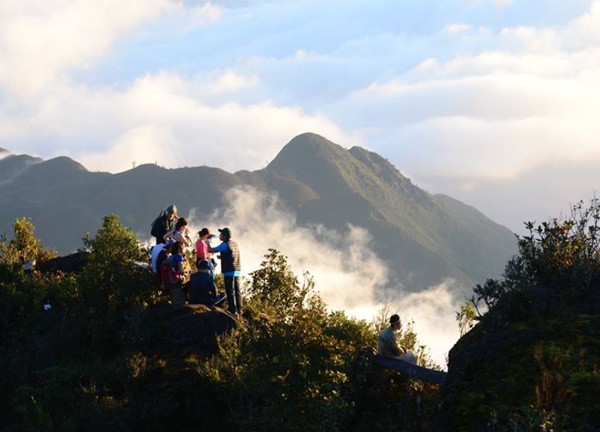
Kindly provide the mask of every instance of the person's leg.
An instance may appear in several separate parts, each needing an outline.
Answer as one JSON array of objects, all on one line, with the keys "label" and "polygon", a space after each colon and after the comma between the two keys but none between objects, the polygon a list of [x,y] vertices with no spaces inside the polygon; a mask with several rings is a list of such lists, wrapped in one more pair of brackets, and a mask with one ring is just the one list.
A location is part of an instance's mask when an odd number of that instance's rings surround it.
[{"label": "person's leg", "polygon": [[418,360],[418,356],[411,351],[408,351],[407,353],[400,356],[399,358],[404,361],[409,363],[416,364]]},{"label": "person's leg", "polygon": [[210,274],[214,281],[214,275],[215,277],[214,270],[214,266],[211,260],[208,261],[209,264],[209,268]]},{"label": "person's leg", "polygon": [[226,295],[228,304],[228,309],[232,314],[236,314],[237,311],[235,295],[234,294],[234,277],[230,276],[225,276],[224,278]]},{"label": "person's leg", "polygon": [[233,278],[235,300],[236,304],[236,308],[238,313],[241,313],[242,306],[241,285],[241,277],[237,276]]}]

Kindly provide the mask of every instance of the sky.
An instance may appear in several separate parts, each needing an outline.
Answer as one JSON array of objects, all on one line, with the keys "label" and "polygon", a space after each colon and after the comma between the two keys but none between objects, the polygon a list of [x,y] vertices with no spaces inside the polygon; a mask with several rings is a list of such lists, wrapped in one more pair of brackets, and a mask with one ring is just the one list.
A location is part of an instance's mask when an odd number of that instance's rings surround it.
[{"label": "sky", "polygon": [[261,169],[296,135],[310,130],[345,147],[362,146],[383,155],[418,185],[432,193],[444,193],[466,202],[515,232],[523,233],[523,221],[543,221],[563,215],[572,203],[593,197],[600,178],[600,129],[595,126],[600,97],[600,0],[375,0],[313,1],[226,0],[213,2],[173,0],[0,0],[0,145],[15,154],[26,153],[41,157],[70,156],[92,170],[117,172],[148,162],[168,167],[210,165],[232,171]]},{"label": "sky", "polygon": [[[596,126],[600,101],[600,0],[301,0],[228,0],[208,2],[185,0],[0,0],[0,146],[15,154],[27,153],[47,159],[66,154],[92,170],[118,172],[146,162],[171,167],[210,165],[231,171],[261,169],[297,134],[313,131],[347,148],[358,145],[381,154],[424,190],[456,197],[518,233],[523,233],[523,221],[542,221],[566,214],[570,204],[593,197],[600,182],[600,128]],[[252,250],[252,244],[277,246],[289,254],[297,271],[312,269],[329,304],[366,316],[382,305],[373,300],[373,292],[386,280],[386,273],[368,249],[351,259],[364,264],[364,272],[349,271],[342,258],[368,240],[368,233],[351,226],[333,255],[302,255],[300,239],[334,241],[339,232],[307,232],[266,197],[255,197],[234,213],[248,218],[247,208],[258,208],[271,223],[268,235],[254,236],[252,228],[262,221],[241,226],[246,256],[258,261],[263,250]],[[457,331],[452,318],[456,300],[450,295],[451,279],[426,291],[396,299],[396,307],[415,319],[415,326],[430,340],[444,340],[446,345],[433,348],[439,360]],[[345,286],[360,286],[363,291],[327,291],[343,281]]]}]

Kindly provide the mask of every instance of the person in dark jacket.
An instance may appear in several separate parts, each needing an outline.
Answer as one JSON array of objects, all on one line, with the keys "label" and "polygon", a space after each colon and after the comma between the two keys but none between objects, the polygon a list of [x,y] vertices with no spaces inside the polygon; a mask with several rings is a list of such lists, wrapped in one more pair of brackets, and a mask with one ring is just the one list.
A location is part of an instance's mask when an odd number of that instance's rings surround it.
[{"label": "person in dark jacket", "polygon": [[201,260],[198,265],[198,272],[192,274],[190,279],[189,296],[189,304],[203,304],[207,306],[212,306],[218,299],[218,293],[216,285],[210,271],[209,264],[207,260]]},{"label": "person in dark jacket", "polygon": [[228,228],[218,229],[220,233],[219,239],[223,242],[214,248],[207,243],[210,253],[219,252],[221,261],[221,270],[224,276],[225,286],[229,311],[234,314],[241,314],[242,303],[241,290],[241,267],[239,247],[236,242],[232,240],[231,230]]},{"label": "person in dark jacket", "polygon": [[162,212],[152,223],[151,235],[156,238],[156,244],[163,244],[167,241],[164,237],[166,233],[174,230],[177,219],[178,221],[177,208],[174,204],[170,204],[166,210]]}]

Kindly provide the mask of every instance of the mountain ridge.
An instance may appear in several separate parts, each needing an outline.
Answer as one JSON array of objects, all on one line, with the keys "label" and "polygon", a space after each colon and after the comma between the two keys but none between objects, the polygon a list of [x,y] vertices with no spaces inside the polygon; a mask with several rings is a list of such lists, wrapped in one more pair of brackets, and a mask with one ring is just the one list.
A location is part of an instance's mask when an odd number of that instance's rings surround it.
[{"label": "mountain ridge", "polygon": [[[391,285],[401,285],[412,291],[423,289],[451,278],[468,284],[499,275],[506,261],[517,248],[513,233],[471,207],[445,195],[432,195],[416,186],[386,159],[375,153],[360,147],[345,148],[313,133],[304,133],[293,138],[266,167],[260,170],[231,173],[218,168],[204,166],[187,168],[166,169],[148,163],[117,174],[88,171],[84,166],[69,158],[61,157],[41,162],[17,174],[10,186],[10,193],[0,193],[0,204],[9,210],[0,217],[0,228],[6,232],[13,219],[24,215],[33,217],[43,242],[66,252],[80,246],[82,234],[93,230],[105,214],[116,213],[138,233],[147,235],[148,225],[159,210],[169,203],[177,203],[181,209],[191,209],[201,203],[199,216],[204,217],[223,205],[223,195],[233,187],[248,186],[269,194],[277,194],[284,205],[293,212],[301,225],[319,224],[343,233],[349,224],[364,228],[371,234],[373,250],[392,271]],[[58,221],[69,221],[64,232],[59,234],[52,227]]]}]

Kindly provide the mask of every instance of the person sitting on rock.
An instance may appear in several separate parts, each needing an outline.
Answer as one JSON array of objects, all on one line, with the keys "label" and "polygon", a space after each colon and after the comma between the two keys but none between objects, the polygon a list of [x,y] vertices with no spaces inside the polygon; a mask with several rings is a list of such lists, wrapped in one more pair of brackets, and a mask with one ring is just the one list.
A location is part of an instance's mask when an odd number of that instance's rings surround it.
[{"label": "person sitting on rock", "polygon": [[379,336],[378,348],[379,354],[385,357],[397,359],[405,361],[409,363],[416,364],[418,360],[418,356],[406,348],[398,344],[396,333],[401,329],[401,321],[399,315],[395,314],[390,317],[390,326],[383,330]]},{"label": "person sitting on rock", "polygon": [[210,271],[209,266],[209,262],[205,260],[201,260],[198,264],[198,271],[190,276],[189,299],[189,304],[203,304],[207,306],[211,306],[222,299],[218,294],[218,290]]},{"label": "person sitting on rock", "polygon": [[155,245],[152,250],[151,264],[152,270],[156,277],[158,284],[161,285],[162,283],[162,277],[161,270],[162,264],[170,255],[173,242],[169,241],[167,243]]}]

